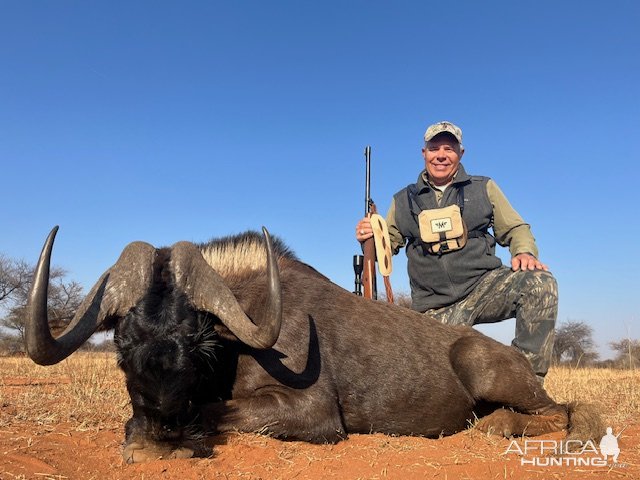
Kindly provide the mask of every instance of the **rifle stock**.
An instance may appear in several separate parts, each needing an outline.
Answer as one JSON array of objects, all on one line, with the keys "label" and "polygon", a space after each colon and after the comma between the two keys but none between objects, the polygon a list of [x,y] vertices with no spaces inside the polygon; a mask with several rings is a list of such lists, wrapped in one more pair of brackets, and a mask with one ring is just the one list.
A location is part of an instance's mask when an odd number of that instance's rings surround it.
[{"label": "rifle stock", "polygon": [[363,247],[364,258],[363,263],[362,284],[363,282],[363,293],[365,298],[373,299],[377,299],[376,269],[375,262],[375,244],[372,238],[364,242]]}]

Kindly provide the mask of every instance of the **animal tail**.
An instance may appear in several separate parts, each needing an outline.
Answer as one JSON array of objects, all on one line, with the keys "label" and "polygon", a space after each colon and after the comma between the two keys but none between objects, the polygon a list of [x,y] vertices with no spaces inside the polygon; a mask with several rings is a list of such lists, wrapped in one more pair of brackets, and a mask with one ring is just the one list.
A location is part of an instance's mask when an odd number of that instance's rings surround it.
[{"label": "animal tail", "polygon": [[567,440],[578,440],[584,442],[591,440],[598,442],[605,433],[605,427],[599,409],[593,404],[578,402],[571,402],[565,405],[569,418],[568,433]]}]

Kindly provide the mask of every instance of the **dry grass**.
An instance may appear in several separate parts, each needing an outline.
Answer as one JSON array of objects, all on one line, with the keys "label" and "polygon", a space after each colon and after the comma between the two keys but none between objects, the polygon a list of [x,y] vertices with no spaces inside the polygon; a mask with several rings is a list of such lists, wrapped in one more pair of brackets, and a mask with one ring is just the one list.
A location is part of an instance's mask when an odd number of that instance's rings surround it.
[{"label": "dry grass", "polygon": [[[72,423],[77,430],[121,428],[131,414],[130,402],[124,383],[124,377],[121,371],[117,368],[115,354],[99,354],[77,353],[59,364],[49,367],[41,367],[26,358],[0,358],[0,404],[3,408],[0,417],[0,427],[18,421],[40,424]],[[5,410],[9,406],[9,413],[15,415],[5,415]]]},{"label": "dry grass", "polygon": [[598,406],[607,425],[617,425],[622,426],[637,418],[637,413],[640,409],[640,370],[626,370],[558,367],[551,370],[545,381],[545,388],[556,401],[564,403],[574,401],[593,403]]},{"label": "dry grass", "polygon": [[[131,414],[130,402],[125,388],[123,375],[116,365],[115,354],[110,353],[100,354],[77,353],[54,367],[39,367],[26,358],[0,358],[0,427],[19,422],[46,424],[70,423],[76,430],[105,429],[117,429],[122,427]],[[577,401],[594,403],[599,406],[607,425],[627,425],[640,409],[640,371],[633,370],[553,368],[547,377],[544,387],[557,402]]]}]

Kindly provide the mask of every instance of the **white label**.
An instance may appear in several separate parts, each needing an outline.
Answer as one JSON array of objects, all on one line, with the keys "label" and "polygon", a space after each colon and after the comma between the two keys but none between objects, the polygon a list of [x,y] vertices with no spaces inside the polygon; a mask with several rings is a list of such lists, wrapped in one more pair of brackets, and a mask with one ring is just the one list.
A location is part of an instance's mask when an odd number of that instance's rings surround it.
[{"label": "white label", "polygon": [[435,219],[431,220],[431,229],[433,233],[437,233],[446,232],[452,230],[452,222],[450,217],[444,217],[446,218]]}]

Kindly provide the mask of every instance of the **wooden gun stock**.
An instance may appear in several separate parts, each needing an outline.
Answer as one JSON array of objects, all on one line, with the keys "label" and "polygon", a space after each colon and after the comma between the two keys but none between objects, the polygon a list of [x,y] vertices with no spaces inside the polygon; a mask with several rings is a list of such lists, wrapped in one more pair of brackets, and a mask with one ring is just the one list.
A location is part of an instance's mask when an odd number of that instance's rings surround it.
[{"label": "wooden gun stock", "polygon": [[[376,264],[376,256],[375,241],[372,236],[363,243],[363,253],[364,257],[362,278],[363,290],[363,297],[371,299],[377,299]],[[375,204],[371,203],[368,214],[368,216],[376,212]]]}]

